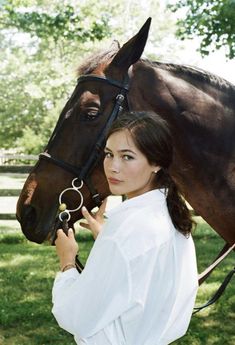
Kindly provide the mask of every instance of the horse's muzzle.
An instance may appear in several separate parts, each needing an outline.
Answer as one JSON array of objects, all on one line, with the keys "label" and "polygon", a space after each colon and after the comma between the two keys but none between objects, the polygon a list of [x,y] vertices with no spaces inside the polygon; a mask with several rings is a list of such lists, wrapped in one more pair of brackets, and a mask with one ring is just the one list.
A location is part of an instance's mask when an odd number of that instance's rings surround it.
[{"label": "horse's muzzle", "polygon": [[[37,212],[35,207],[31,205],[24,205],[21,210],[20,214],[20,218],[18,215],[17,218],[20,223],[22,231],[28,240],[35,242],[40,244],[46,240],[48,234],[48,230],[46,231],[39,226],[37,216]],[[49,225],[48,223],[48,227],[49,229]]]}]

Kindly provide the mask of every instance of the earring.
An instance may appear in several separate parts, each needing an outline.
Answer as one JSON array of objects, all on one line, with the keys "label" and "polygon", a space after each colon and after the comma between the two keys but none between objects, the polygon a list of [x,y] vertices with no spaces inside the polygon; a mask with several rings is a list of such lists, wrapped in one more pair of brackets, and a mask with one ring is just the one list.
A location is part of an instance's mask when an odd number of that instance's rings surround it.
[{"label": "earring", "polygon": [[154,171],[155,175],[158,171],[156,170]]}]

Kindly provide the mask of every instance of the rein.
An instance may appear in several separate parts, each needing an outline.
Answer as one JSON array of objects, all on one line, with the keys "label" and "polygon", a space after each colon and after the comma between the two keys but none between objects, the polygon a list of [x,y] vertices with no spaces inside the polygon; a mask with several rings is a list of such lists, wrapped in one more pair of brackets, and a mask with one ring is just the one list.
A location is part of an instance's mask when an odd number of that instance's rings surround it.
[{"label": "rein", "polygon": [[[203,283],[212,272],[225,258],[231,251],[235,249],[235,243],[230,246],[227,242],[217,257],[212,264],[199,275],[199,286]],[[228,284],[232,278],[235,273],[235,266],[226,276],[220,286],[211,298],[207,302],[200,306],[196,307],[194,307],[194,311],[193,314],[195,314],[200,311],[204,309],[217,301],[221,296],[225,290]]]}]

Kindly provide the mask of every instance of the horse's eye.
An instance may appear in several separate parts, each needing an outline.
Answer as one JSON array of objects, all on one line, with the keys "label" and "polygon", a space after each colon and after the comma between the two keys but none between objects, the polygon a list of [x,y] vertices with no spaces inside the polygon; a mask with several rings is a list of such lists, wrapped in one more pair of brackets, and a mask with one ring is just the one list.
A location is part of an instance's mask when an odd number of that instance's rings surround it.
[{"label": "horse's eye", "polygon": [[93,120],[97,118],[99,114],[99,109],[90,107],[91,108],[87,108],[83,113],[83,116],[84,120],[89,120],[87,121]]}]

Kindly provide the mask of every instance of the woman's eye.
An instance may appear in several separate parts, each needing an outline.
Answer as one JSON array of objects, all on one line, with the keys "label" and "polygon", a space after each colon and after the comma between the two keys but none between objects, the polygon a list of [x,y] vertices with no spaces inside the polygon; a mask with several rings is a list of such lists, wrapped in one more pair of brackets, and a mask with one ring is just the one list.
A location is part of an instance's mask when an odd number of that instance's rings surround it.
[{"label": "woman's eye", "polygon": [[112,156],[113,155],[109,152],[104,152],[105,158],[111,158]]},{"label": "woman's eye", "polygon": [[122,158],[127,161],[130,160],[134,159],[133,158],[132,156],[128,155],[123,155],[123,157]]}]

